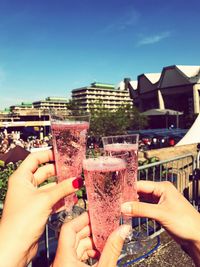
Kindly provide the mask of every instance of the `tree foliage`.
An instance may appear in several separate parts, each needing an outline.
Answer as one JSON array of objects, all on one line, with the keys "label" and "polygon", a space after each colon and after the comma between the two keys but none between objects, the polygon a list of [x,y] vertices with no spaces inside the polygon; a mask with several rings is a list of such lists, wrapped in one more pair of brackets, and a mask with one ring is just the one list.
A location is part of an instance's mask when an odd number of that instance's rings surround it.
[{"label": "tree foliage", "polygon": [[146,117],[140,115],[140,114],[136,107],[129,105],[125,105],[121,106],[114,111],[107,109],[103,103],[99,102],[94,105],[95,106],[90,106],[90,112],[91,116],[90,125],[90,135],[102,137],[100,136],[125,134],[128,130],[135,130],[144,128],[147,124],[147,120]]},{"label": "tree foliage", "polygon": [[[11,175],[17,168],[20,165],[21,161],[20,162],[13,164],[15,163],[11,163],[7,164],[4,168],[3,164],[1,167],[0,165],[0,203],[4,203],[7,191],[8,183],[8,179]],[[1,218],[1,214],[2,210],[0,210],[0,216]]]},{"label": "tree foliage", "polygon": [[80,109],[80,107],[77,101],[73,100],[69,100],[69,102],[67,106],[69,113],[70,114],[68,115],[75,116],[81,115],[85,113],[84,110]]}]

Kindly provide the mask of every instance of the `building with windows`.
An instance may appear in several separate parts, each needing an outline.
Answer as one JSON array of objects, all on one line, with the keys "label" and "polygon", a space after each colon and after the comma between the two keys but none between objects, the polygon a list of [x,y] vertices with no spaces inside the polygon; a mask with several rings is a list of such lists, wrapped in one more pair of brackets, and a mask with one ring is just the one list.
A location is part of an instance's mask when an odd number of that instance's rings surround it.
[{"label": "building with windows", "polygon": [[24,111],[33,109],[33,103],[31,102],[23,102],[20,104],[10,106],[9,111],[10,109],[10,112],[14,113],[18,113],[23,110]]},{"label": "building with windows", "polygon": [[67,98],[63,97],[48,97],[44,100],[42,100],[33,102],[33,108],[38,109],[46,110],[53,109],[62,110],[66,110],[68,109],[68,105],[69,101]]},{"label": "building with windows", "polygon": [[186,115],[189,114],[198,114],[200,110],[199,93],[200,95],[200,66],[192,66],[174,65],[170,66],[164,67],[161,73],[156,73],[142,74],[138,76],[138,82],[137,87],[134,88],[128,80],[127,83],[127,87],[129,88],[131,97],[133,100],[134,104],[138,107],[141,112],[151,109],[171,109],[182,112]]},{"label": "building with windows", "polygon": [[73,101],[77,104],[79,108],[85,111],[88,111],[94,108],[98,107],[98,104],[101,103],[103,104],[104,108],[111,110],[116,110],[119,106],[123,105],[132,104],[132,100],[131,100],[128,88],[126,89],[120,84],[116,87],[113,85],[101,83],[97,83],[95,82],[88,86],[72,90],[72,101]]},{"label": "building with windows", "polygon": [[50,124],[49,119],[49,109],[55,109],[59,110],[65,114],[68,109],[68,104],[69,102],[67,98],[61,97],[47,97],[46,99],[29,103],[23,102],[18,105],[14,105],[10,107],[9,111],[0,113],[0,129],[4,128],[8,128],[9,132],[16,129],[16,128],[24,134],[24,136],[29,134],[33,136],[36,128],[37,128],[41,131],[48,133]]},{"label": "building with windows", "polygon": [[13,116],[17,116],[22,119],[27,119],[38,120],[42,117],[48,118],[50,109],[56,109],[65,112],[68,110],[68,104],[69,102],[67,98],[61,97],[48,97],[44,100],[41,100],[29,103],[23,102],[20,104],[11,106],[10,109],[10,114]]}]

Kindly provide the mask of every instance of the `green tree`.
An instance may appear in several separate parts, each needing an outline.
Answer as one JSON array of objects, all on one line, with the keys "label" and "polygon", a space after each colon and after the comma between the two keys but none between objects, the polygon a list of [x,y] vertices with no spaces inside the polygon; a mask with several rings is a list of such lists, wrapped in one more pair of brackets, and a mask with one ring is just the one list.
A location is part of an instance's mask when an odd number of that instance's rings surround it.
[{"label": "green tree", "polygon": [[[13,164],[15,163],[10,163],[5,166],[2,164],[0,167],[0,204],[4,203],[7,191],[8,183],[8,179],[11,175],[17,168],[20,165],[21,161],[18,161],[20,162]],[[2,210],[0,210],[0,218],[1,216]]]},{"label": "green tree", "polygon": [[110,110],[105,107],[104,103],[99,101],[90,106],[90,112],[91,116],[90,123],[90,135],[101,137],[101,136],[112,135],[124,134],[129,130],[135,130],[140,129],[147,125],[147,121],[146,117],[140,115],[140,114],[136,107],[134,107],[130,105],[125,105],[121,106],[114,111]]},{"label": "green tree", "polygon": [[69,100],[69,102],[67,106],[68,110],[69,110],[69,114],[73,116],[76,116],[81,115],[87,112],[83,111],[85,110],[80,109],[80,107],[78,103],[78,101],[72,100],[73,99]]}]

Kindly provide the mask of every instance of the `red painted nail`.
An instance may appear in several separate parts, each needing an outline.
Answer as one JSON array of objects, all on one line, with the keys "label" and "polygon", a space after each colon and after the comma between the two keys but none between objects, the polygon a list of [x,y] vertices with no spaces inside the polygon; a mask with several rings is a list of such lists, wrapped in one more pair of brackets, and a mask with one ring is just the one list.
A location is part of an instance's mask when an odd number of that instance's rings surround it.
[{"label": "red painted nail", "polygon": [[72,184],[75,189],[81,188],[83,185],[83,179],[80,177],[78,177],[72,181]]}]

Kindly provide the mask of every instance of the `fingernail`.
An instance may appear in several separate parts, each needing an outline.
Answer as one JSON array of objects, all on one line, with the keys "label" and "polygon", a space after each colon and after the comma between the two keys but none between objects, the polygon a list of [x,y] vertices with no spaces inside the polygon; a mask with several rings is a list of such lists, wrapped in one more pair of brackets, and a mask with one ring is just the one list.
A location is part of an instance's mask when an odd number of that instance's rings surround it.
[{"label": "fingernail", "polygon": [[132,227],[129,225],[123,225],[119,227],[118,232],[118,233],[123,240],[125,240],[132,232]]},{"label": "fingernail", "polygon": [[130,203],[123,203],[121,206],[121,212],[125,213],[129,213],[129,215],[132,211],[132,207]]},{"label": "fingernail", "polygon": [[83,179],[80,177],[76,177],[78,178],[75,178],[72,182],[73,187],[76,189],[81,188],[83,185]]}]

